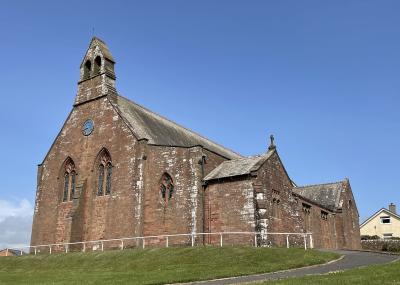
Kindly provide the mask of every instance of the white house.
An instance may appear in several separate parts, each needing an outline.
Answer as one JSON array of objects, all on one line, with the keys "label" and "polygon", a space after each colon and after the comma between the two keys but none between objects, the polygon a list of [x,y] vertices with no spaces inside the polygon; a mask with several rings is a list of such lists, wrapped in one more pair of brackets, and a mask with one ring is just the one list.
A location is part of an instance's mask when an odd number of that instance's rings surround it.
[{"label": "white house", "polygon": [[372,236],[376,235],[383,239],[388,239],[394,237],[400,238],[400,216],[396,212],[396,208],[395,204],[391,203],[388,208],[390,209],[382,208],[375,213],[360,225],[360,232],[361,236],[365,235]]}]

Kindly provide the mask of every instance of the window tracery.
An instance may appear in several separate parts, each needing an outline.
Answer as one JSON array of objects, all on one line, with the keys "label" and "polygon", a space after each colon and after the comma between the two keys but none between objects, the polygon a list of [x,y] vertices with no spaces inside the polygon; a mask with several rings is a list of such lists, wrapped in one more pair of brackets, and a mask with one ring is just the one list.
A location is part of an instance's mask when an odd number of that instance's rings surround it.
[{"label": "window tracery", "polygon": [[106,149],[103,149],[98,157],[97,169],[98,173],[97,182],[97,195],[100,196],[109,195],[111,194],[112,180],[112,171],[113,165],[112,167],[111,157]]},{"label": "window tracery", "polygon": [[64,164],[64,168],[63,170],[64,174],[63,191],[63,196],[62,201],[65,202],[72,201],[74,197],[76,184],[76,176],[75,165],[71,158],[68,158]]},{"label": "window tracery", "polygon": [[162,199],[166,202],[172,198],[172,195],[174,191],[174,186],[173,181],[170,175],[166,173],[164,173],[161,178],[160,183],[160,190]]}]

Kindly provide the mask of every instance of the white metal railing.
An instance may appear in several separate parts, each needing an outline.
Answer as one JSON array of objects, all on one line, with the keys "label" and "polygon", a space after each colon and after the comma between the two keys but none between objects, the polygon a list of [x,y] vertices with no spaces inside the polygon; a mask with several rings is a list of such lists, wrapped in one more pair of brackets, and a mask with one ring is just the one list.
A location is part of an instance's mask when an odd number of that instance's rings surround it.
[{"label": "white metal railing", "polygon": [[[136,237],[130,237],[101,240],[97,240],[66,243],[59,243],[29,246],[21,246],[17,248],[7,248],[7,255],[9,250],[20,251],[21,255],[27,252],[22,251],[26,249],[31,253],[37,254],[41,248],[46,248],[51,255],[53,250],[57,247],[65,248],[62,251],[66,253],[70,252],[69,248],[74,245],[82,245],[81,251],[85,252],[88,246],[92,245],[92,251],[99,250],[104,251],[104,244],[112,242],[118,242],[120,250],[124,250],[126,241],[134,241],[141,242],[141,246],[144,250],[146,246],[146,240],[153,239],[165,239],[165,247],[170,247],[170,238],[175,237],[190,237],[190,245],[193,247],[196,243],[196,237],[219,236],[219,242],[217,243],[221,248],[224,244],[224,237],[231,235],[237,235],[254,236],[254,246],[256,247],[271,246],[272,244],[267,241],[268,236],[275,236],[277,235],[286,236],[286,247],[290,248],[289,236],[297,236],[302,238],[302,245],[306,251],[308,247],[313,249],[313,240],[312,233],[295,233],[251,232],[218,232],[216,233],[196,233],[178,234],[156,235]],[[208,244],[212,245],[216,243],[208,242],[204,244]],[[179,245],[184,245],[187,243],[179,243]],[[160,242],[156,243],[160,245]],[[309,245],[306,245],[308,241]],[[242,242],[237,244],[243,244]]]}]

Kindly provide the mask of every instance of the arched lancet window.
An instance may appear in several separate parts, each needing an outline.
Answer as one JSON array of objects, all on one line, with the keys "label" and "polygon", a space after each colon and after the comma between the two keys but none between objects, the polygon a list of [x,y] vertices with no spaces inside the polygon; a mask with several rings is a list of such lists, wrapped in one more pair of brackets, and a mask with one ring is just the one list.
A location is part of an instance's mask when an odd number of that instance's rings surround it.
[{"label": "arched lancet window", "polygon": [[280,200],[276,198],[273,198],[272,203],[272,216],[276,218],[280,218]]},{"label": "arched lancet window", "polygon": [[90,77],[90,73],[92,68],[92,65],[90,60],[88,60],[85,62],[84,69],[83,79],[88,79]]},{"label": "arched lancet window", "polygon": [[64,173],[63,192],[63,196],[62,200],[63,202],[72,201],[75,193],[76,177],[75,165],[71,158],[67,158],[67,159],[64,163],[63,171]]},{"label": "arched lancet window", "polygon": [[104,194],[109,195],[111,191],[111,182],[112,170],[112,166],[110,162],[107,164],[107,168],[106,185],[106,193]]},{"label": "arched lancet window", "polygon": [[104,182],[103,184],[104,178],[104,165],[102,164],[100,164],[99,167],[98,185],[98,194],[99,196],[103,195],[103,186]]},{"label": "arched lancet window", "polygon": [[100,73],[101,67],[101,57],[99,56],[97,56],[94,61],[94,67],[93,74],[96,75]]},{"label": "arched lancet window", "polygon": [[68,200],[69,184],[69,173],[65,173],[64,180],[64,187],[63,198],[63,202],[66,202]]},{"label": "arched lancet window", "polygon": [[113,167],[111,162],[111,158],[108,151],[105,149],[103,149],[98,156],[97,163],[98,174],[97,179],[97,194],[98,196],[109,195],[111,192],[112,173],[112,169]]},{"label": "arched lancet window", "polygon": [[71,201],[74,198],[75,192],[76,177],[76,173],[77,172],[73,171],[71,173],[71,184],[70,199]]},{"label": "arched lancet window", "polygon": [[166,202],[172,198],[172,195],[174,191],[174,186],[173,181],[170,175],[166,173],[164,173],[161,178],[160,183],[160,190],[162,199]]}]

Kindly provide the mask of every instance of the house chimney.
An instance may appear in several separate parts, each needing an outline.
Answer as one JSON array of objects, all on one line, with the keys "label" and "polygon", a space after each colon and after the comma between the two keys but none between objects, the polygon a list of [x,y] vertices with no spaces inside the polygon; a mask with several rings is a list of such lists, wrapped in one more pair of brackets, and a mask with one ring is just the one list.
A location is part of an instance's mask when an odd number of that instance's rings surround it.
[{"label": "house chimney", "polygon": [[389,211],[395,214],[397,214],[396,211],[396,205],[393,203],[392,202],[389,206]]}]

